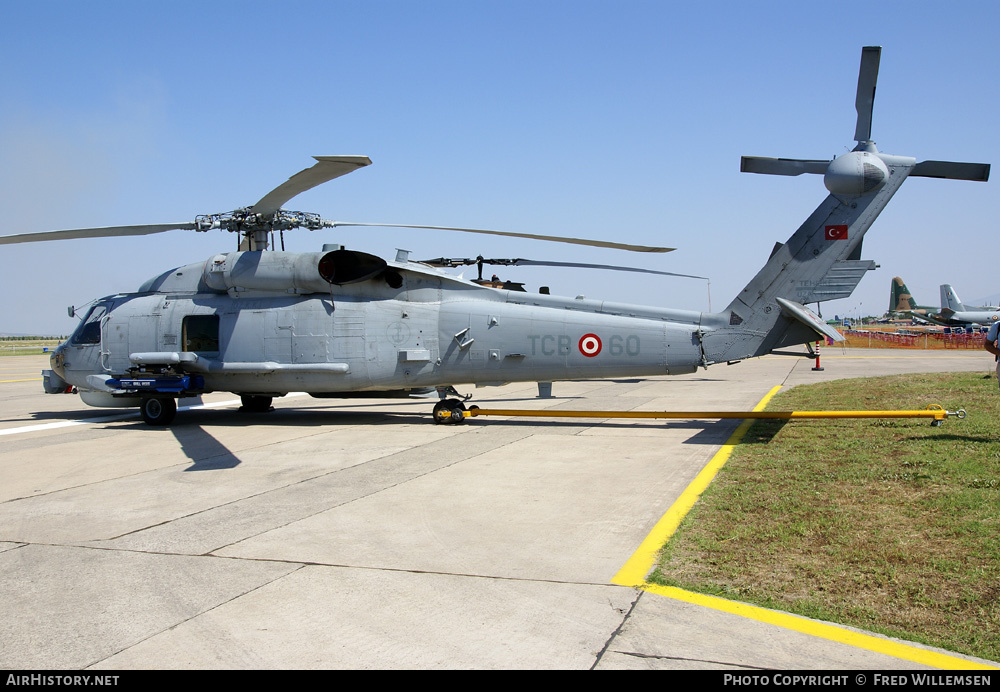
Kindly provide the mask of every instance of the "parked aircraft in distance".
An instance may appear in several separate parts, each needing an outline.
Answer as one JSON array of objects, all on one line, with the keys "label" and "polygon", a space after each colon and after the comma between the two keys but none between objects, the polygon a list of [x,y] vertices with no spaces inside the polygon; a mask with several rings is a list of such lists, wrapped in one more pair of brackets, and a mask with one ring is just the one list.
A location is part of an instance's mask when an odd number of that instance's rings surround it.
[{"label": "parked aircraft in distance", "polygon": [[1000,320],[1000,309],[996,306],[964,306],[951,284],[940,285],[941,308],[916,304],[908,288],[900,277],[894,277],[891,284],[889,313],[896,316],[903,315],[942,326],[961,326],[988,325]]},{"label": "parked aircraft in distance", "polygon": [[942,305],[941,310],[933,317],[939,317],[949,325],[988,325],[1000,319],[1000,309],[996,306],[964,306],[951,285],[945,284],[940,286],[940,293]]}]

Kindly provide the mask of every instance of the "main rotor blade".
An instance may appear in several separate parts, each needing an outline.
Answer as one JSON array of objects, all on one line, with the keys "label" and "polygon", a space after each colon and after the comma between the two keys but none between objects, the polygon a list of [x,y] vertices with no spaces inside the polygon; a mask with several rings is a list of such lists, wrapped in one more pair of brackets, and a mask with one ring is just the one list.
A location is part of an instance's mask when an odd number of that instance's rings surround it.
[{"label": "main rotor blade", "polygon": [[250,212],[268,215],[272,214],[280,209],[284,203],[301,193],[328,181],[347,174],[372,163],[368,156],[314,156],[318,163],[294,175],[266,195],[251,208]]},{"label": "main rotor blade", "polygon": [[580,245],[624,250],[636,252],[660,253],[671,252],[676,248],[654,247],[584,239],[489,230],[454,227],[382,223],[360,223],[331,221],[325,223],[331,227],[384,227],[441,230],[492,235],[523,238]]},{"label": "main rotor blade", "polygon": [[514,265],[583,268],[610,270],[652,274],[697,279],[708,280],[708,277],[697,276],[640,268],[611,265],[578,263],[547,261],[539,261],[523,259],[515,259],[510,263]]},{"label": "main rotor blade", "polygon": [[176,223],[174,224],[152,224],[125,226],[102,227],[49,231],[22,234],[7,236],[0,236],[0,245],[30,242],[36,242],[69,239],[146,235],[174,230],[194,230],[197,226],[193,223]]},{"label": "main rotor blade", "polygon": [[418,261],[430,266],[452,268],[475,265],[480,263],[493,266],[542,266],[599,269],[655,274],[660,275],[709,280],[708,277],[703,277],[641,268],[612,265],[550,261],[540,261],[518,258],[511,259],[481,258],[442,258]]},{"label": "main rotor blade", "polygon": [[880,58],[881,47],[877,46],[863,47],[856,99],[857,123],[856,127],[855,140],[859,142],[870,141],[871,137],[872,116]]}]

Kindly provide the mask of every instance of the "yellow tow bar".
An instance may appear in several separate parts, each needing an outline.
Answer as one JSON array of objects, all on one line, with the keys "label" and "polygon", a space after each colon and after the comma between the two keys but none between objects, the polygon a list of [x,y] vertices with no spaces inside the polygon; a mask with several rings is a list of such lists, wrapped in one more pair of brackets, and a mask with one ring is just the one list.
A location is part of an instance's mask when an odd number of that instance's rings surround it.
[{"label": "yellow tow bar", "polygon": [[434,417],[436,423],[461,423],[467,418],[481,416],[566,418],[593,418],[686,419],[809,419],[832,418],[919,418],[932,419],[932,426],[940,426],[946,417],[966,418],[965,409],[951,412],[938,405],[933,404],[922,410],[840,411],[704,411],[700,412],[638,411],[611,411],[484,409],[474,405],[467,409],[456,399],[435,406]]}]

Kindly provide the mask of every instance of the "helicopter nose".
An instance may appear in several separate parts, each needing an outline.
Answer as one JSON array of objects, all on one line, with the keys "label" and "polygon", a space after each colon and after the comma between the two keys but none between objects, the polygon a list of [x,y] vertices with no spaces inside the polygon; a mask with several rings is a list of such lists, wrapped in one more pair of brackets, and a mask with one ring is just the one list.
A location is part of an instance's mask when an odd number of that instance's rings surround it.
[{"label": "helicopter nose", "polygon": [[61,377],[65,379],[65,356],[66,342],[63,342],[54,350],[50,356],[50,366],[53,371]]}]

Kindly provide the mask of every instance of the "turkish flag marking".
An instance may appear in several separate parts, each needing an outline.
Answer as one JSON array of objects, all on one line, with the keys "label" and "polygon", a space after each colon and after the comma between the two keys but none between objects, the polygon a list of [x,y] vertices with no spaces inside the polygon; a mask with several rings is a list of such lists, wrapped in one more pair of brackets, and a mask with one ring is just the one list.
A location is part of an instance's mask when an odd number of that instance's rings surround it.
[{"label": "turkish flag marking", "polygon": [[825,240],[843,240],[848,238],[848,225],[829,225],[825,227]]}]

